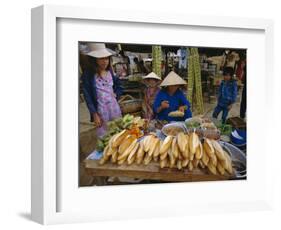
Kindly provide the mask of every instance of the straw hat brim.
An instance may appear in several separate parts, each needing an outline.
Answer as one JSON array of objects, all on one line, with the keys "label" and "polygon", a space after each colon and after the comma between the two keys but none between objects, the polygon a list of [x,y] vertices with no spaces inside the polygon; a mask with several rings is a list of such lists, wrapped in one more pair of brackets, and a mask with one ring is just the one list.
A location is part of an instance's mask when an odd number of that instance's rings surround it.
[{"label": "straw hat brim", "polygon": [[187,84],[188,83],[180,84],[176,84],[172,83],[174,84],[160,84],[160,87],[175,86],[182,86]]},{"label": "straw hat brim", "polygon": [[115,54],[115,52],[107,48],[105,49],[104,49],[92,51],[86,54],[89,56],[91,56],[95,58],[102,58],[111,56]]},{"label": "straw hat brim", "polygon": [[141,78],[144,80],[147,79],[151,79],[162,80],[160,77],[155,74],[156,73],[151,72],[151,73]]}]

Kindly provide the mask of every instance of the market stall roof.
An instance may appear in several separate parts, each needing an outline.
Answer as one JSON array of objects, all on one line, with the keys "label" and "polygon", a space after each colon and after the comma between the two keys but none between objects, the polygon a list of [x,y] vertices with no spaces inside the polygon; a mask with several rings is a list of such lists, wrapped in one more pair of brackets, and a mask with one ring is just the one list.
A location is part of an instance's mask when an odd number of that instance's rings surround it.
[{"label": "market stall roof", "polygon": [[[152,46],[154,45],[150,45],[132,44],[121,44],[122,50],[127,51],[135,52],[140,53],[152,53]],[[178,46],[161,46],[164,51],[176,52],[180,47]],[[112,43],[106,43],[107,48],[109,48],[115,50],[116,47],[117,49],[117,42],[116,44]]]},{"label": "market stall roof", "polygon": [[[121,44],[121,46],[122,50],[127,51],[141,53],[151,53],[152,51],[152,46],[148,45],[129,44]],[[114,51],[117,47],[117,42],[116,44],[112,43],[106,43],[106,45],[107,47],[113,49]]]},{"label": "market stall roof", "polygon": [[228,50],[226,49],[233,51],[238,52],[236,53],[246,55],[246,49],[241,49],[225,48],[218,48],[202,47],[198,47],[198,50],[199,54],[205,54],[209,57],[215,56],[219,56],[223,54],[225,50]]},{"label": "market stall roof", "polygon": [[[229,48],[221,47],[223,48],[217,47],[213,48],[209,47],[198,47],[199,54],[205,54],[208,56],[218,56],[223,54],[223,53],[226,49],[233,50],[240,54],[241,53],[245,55],[246,53],[246,49],[237,49]],[[154,45],[131,44],[121,44],[122,50],[127,51],[139,53],[152,53],[152,46]],[[165,45],[161,46],[163,51],[167,53],[168,52],[172,52],[177,53],[177,50],[182,46],[168,46]],[[117,48],[117,44],[119,43],[106,43],[107,48],[114,50]]]}]

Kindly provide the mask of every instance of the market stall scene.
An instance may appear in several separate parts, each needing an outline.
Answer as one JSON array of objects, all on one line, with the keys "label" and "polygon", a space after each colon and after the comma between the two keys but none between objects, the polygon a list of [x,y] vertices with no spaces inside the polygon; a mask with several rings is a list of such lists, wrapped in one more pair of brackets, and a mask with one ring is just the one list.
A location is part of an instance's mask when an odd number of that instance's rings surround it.
[{"label": "market stall scene", "polygon": [[88,42],[79,42],[79,80],[80,84],[79,107],[79,164],[79,186],[125,185],[132,184],[229,180],[239,180],[246,179],[246,49],[171,46],[159,45],[144,45]]}]

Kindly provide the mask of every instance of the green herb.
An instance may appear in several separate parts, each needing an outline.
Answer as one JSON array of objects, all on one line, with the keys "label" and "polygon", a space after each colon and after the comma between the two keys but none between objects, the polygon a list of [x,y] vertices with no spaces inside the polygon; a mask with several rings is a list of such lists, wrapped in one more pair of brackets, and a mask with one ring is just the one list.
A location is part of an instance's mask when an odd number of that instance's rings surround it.
[{"label": "green herb", "polygon": [[225,135],[229,136],[231,134],[232,130],[232,126],[228,124],[220,124],[218,127],[219,131],[220,129],[221,135]]}]

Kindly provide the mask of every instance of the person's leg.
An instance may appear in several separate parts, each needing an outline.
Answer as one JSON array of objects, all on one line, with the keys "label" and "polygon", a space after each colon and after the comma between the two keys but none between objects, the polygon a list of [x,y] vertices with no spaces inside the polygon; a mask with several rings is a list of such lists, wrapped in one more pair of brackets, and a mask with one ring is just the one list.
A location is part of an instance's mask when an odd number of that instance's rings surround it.
[{"label": "person's leg", "polygon": [[222,107],[218,105],[217,105],[214,110],[213,115],[212,113],[212,117],[217,119],[217,118],[219,114],[222,110]]},{"label": "person's leg", "polygon": [[228,110],[227,106],[223,108],[222,121],[224,124],[226,121],[226,119],[228,115],[229,110]]},{"label": "person's leg", "polygon": [[99,106],[98,108],[98,112],[100,116],[100,117],[102,120],[102,126],[98,128],[96,128],[96,133],[99,138],[103,137],[106,134],[107,130],[107,123],[110,119],[109,118],[110,115],[108,109],[106,105],[102,105],[104,106]]},{"label": "person's leg", "polygon": [[246,86],[244,86],[242,93],[241,103],[240,108],[240,117],[244,119],[245,118],[246,108]]}]

